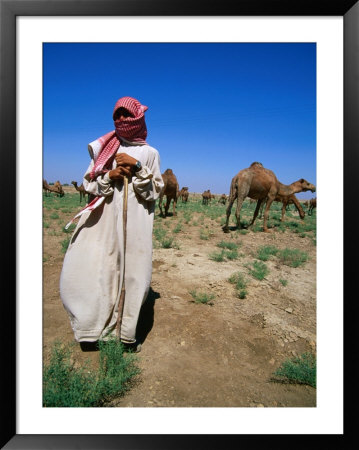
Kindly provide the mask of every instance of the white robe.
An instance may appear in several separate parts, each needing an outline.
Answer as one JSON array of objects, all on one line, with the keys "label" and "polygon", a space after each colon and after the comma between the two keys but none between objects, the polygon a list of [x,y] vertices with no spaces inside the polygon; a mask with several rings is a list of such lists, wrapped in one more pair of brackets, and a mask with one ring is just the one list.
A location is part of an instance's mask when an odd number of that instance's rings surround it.
[{"label": "white robe", "polygon": [[[72,237],[64,259],[60,280],[60,294],[64,307],[68,313],[75,338],[78,342],[85,341],[95,341],[116,334],[116,327],[124,261],[123,254],[124,247],[123,236],[123,182],[110,180],[108,174],[99,176],[92,182],[89,176],[94,164],[93,159],[84,176],[83,184],[86,190],[95,195],[101,194],[106,197],[105,201],[93,211],[84,213],[81,217]],[[149,291],[152,273],[152,237],[155,202],[164,186],[160,170],[160,158],[157,150],[147,145],[136,145],[122,143],[117,152],[124,152],[141,161],[142,167],[129,181],[128,188],[127,228],[125,270],[125,286],[126,292],[121,329],[121,341],[132,343],[136,341],[136,327],[141,307]],[[112,168],[116,167],[115,159]]]}]

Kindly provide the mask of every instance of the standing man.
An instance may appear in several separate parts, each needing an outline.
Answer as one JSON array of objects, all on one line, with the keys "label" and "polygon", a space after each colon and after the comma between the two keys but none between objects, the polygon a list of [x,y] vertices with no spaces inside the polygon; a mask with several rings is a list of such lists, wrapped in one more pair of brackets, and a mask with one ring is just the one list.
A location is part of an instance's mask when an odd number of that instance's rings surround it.
[{"label": "standing man", "polygon": [[[92,342],[116,335],[116,325],[119,312],[119,302],[122,285],[122,276],[125,272],[125,286],[126,292],[122,319],[120,341],[128,348],[136,350],[140,348],[136,339],[136,328],[140,310],[149,292],[152,273],[152,236],[155,202],[164,186],[160,170],[160,159],[158,151],[146,143],[147,131],[144,113],[148,108],[132,97],[122,97],[116,102],[113,112],[114,130],[99,138],[88,146],[91,162],[84,176],[83,182],[85,189],[95,197],[70,223],[76,218],[81,217],[74,232],[64,259],[60,280],[60,294],[64,307],[68,313],[76,341],[81,342]],[[128,178],[126,252],[124,259],[123,213],[124,199],[124,177]]]}]

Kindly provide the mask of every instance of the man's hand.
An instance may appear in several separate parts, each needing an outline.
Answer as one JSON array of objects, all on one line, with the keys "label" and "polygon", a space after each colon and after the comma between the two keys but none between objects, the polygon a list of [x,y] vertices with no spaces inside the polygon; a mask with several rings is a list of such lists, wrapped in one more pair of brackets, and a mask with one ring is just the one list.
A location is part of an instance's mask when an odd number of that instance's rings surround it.
[{"label": "man's hand", "polygon": [[117,180],[122,179],[125,177],[129,177],[132,175],[132,171],[130,166],[119,166],[114,169],[110,171],[109,172],[109,178],[112,180]]},{"label": "man's hand", "polygon": [[130,168],[131,170],[135,171],[135,167],[137,160],[129,155],[125,153],[119,153],[115,155],[116,163],[117,163],[117,167],[120,166],[126,166]]}]

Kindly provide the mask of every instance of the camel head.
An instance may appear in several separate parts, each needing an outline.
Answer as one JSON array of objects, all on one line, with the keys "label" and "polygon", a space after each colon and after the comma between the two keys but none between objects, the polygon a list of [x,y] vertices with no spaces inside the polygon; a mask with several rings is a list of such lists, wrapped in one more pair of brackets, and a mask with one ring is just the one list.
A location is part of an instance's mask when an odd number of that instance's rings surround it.
[{"label": "camel head", "polygon": [[71,185],[72,184],[76,187],[77,186],[77,182],[75,181],[71,181]]},{"label": "camel head", "polygon": [[296,182],[296,183],[300,184],[300,186],[303,192],[308,191],[314,192],[316,191],[316,187],[312,184],[305,180],[306,179],[301,178],[301,179]]}]

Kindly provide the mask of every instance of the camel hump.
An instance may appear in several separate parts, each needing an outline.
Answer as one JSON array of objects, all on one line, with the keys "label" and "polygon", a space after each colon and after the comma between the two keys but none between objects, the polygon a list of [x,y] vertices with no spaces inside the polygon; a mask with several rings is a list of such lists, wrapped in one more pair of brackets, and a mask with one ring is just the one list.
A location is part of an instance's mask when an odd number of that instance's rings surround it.
[{"label": "camel hump", "polygon": [[168,169],[170,168],[166,169],[166,172],[165,170],[164,174],[168,174],[169,175],[173,174],[173,173],[172,169]]},{"label": "camel hump", "polygon": [[254,167],[258,166],[263,167],[263,164],[259,162],[255,161],[256,162],[252,162],[250,166],[250,167]]}]

